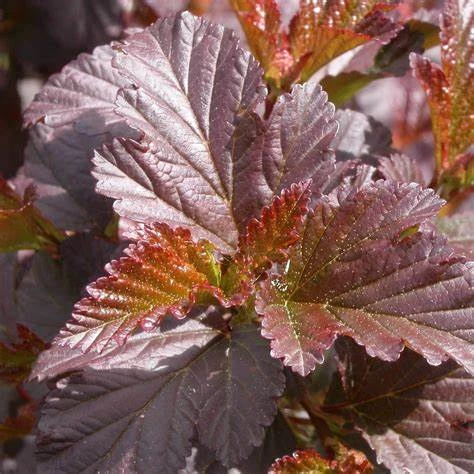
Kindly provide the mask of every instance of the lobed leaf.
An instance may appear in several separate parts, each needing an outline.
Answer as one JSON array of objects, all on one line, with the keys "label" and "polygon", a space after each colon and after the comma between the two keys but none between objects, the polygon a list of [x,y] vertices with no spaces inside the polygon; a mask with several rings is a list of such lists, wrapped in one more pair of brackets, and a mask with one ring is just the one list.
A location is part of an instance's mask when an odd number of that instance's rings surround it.
[{"label": "lobed leaf", "polygon": [[93,151],[116,136],[138,138],[140,134],[130,129],[122,118],[114,112],[116,97],[119,89],[128,83],[111,65],[113,50],[108,46],[102,46],[95,49],[93,54],[82,54],[63,68],[61,72],[51,76],[24,114],[24,124],[30,128],[28,145],[25,154],[25,174],[35,180],[39,196],[38,205],[41,211],[59,227],[74,230],[83,230],[93,228],[104,229],[112,217],[110,202],[95,192],[95,181],[91,175]]},{"label": "lobed leaf", "polygon": [[239,123],[245,122],[264,95],[259,66],[249,53],[241,49],[233,32],[186,13],[163,19],[146,29],[127,38],[114,59],[114,65],[120,73],[133,83],[132,87],[121,89],[118,112],[126,118],[129,124],[145,133],[146,137],[142,143],[129,140],[117,140],[94,157],[99,192],[117,199],[114,206],[119,215],[141,221],[164,221],[174,226],[183,225],[191,229],[196,237],[207,238],[227,251],[235,245],[239,229],[252,214],[252,209],[239,203],[248,188],[260,188],[259,175],[250,166],[241,166],[241,154],[246,145],[239,142],[246,136],[239,131]]},{"label": "lobed leaf", "polygon": [[393,181],[403,182],[407,183],[412,182],[418,183],[424,186],[428,185],[424,177],[420,167],[415,160],[404,154],[393,154],[389,157],[380,157],[378,160],[378,164],[377,171],[386,179]]},{"label": "lobed leaf", "polygon": [[471,85],[474,78],[472,63],[474,48],[472,33],[474,18],[474,11],[470,5],[462,0],[448,0],[445,5],[441,20],[441,67],[426,58],[412,54],[411,65],[418,80],[426,92],[431,112],[432,126],[435,138],[436,174],[437,185],[444,186],[444,195],[449,196],[452,191],[472,186],[474,181],[473,160],[472,152],[468,149],[474,141],[474,125],[472,111],[474,104],[474,96]]},{"label": "lobed leaf", "polygon": [[14,384],[17,385],[23,383],[27,378],[38,355],[46,348],[46,344],[38,336],[23,325],[17,324],[18,341],[13,341],[9,343],[0,342],[0,380],[4,383]]},{"label": "lobed leaf", "polygon": [[39,472],[61,472],[65,469],[122,470],[129,472],[144,472],[154,465],[160,466],[160,473],[174,473],[185,465],[185,459],[191,452],[191,440],[196,429],[199,442],[207,446],[225,466],[231,467],[250,454],[253,447],[262,443],[265,433],[264,426],[270,425],[276,413],[275,397],[282,394],[284,383],[281,365],[269,356],[267,343],[259,336],[255,326],[243,326],[236,328],[227,336],[196,321],[190,320],[170,331],[159,331],[132,336],[129,342],[109,360],[98,359],[97,364],[59,382],[56,389],[48,396],[39,425],[40,435],[39,451],[41,462]]},{"label": "lobed leaf", "polygon": [[254,219],[250,220],[244,233],[240,235],[238,249],[223,278],[222,285],[226,294],[234,295],[233,300],[240,293],[241,297],[245,297],[251,290],[255,282],[263,277],[265,272],[275,263],[282,263],[288,259],[288,249],[300,239],[299,231],[307,213],[311,194],[311,181],[297,184],[293,184],[290,188],[283,191],[280,196],[275,197],[270,205],[263,208],[260,219]]},{"label": "lobed leaf", "polygon": [[158,324],[163,316],[170,314],[178,318],[184,317],[201,292],[208,291],[217,296],[221,295],[216,287],[219,278],[219,270],[213,254],[213,246],[207,241],[194,242],[189,231],[182,228],[172,229],[165,224],[141,225],[130,237],[133,242],[124,252],[125,256],[111,262],[106,267],[108,276],[100,278],[86,288],[89,296],[77,303],[74,309],[72,319],[54,340],[57,344],[80,348],[84,351],[96,350],[101,351],[113,340],[122,345],[129,335],[140,325],[147,329],[151,329]]},{"label": "lobed leaf", "polygon": [[345,410],[346,415],[352,420],[375,451],[379,462],[383,462],[392,472],[401,472],[409,470],[413,472],[463,473],[472,471],[474,454],[472,434],[467,425],[472,421],[474,413],[474,380],[450,360],[438,366],[430,366],[423,358],[409,350],[405,350],[398,361],[389,363],[369,357],[361,347],[348,340],[342,341],[337,346],[341,362],[341,380],[335,382],[329,391],[325,409],[331,411],[337,406],[339,410]]},{"label": "lobed leaf", "polygon": [[474,360],[472,355],[473,301],[472,265],[455,256],[445,246],[445,240],[432,231],[416,231],[418,226],[437,213],[443,202],[430,190],[425,190],[414,184],[379,182],[343,196],[339,207],[322,201],[308,220],[299,245],[291,252],[289,269],[283,276],[264,283],[257,297],[257,312],[262,315],[262,335],[271,339],[272,356],[284,359],[284,363],[302,375],[307,375],[323,358],[323,352],[330,347],[338,335],[348,335],[365,347],[369,355],[386,360],[396,360],[405,345],[420,353],[432,364],[437,365],[451,356],[472,373]]}]

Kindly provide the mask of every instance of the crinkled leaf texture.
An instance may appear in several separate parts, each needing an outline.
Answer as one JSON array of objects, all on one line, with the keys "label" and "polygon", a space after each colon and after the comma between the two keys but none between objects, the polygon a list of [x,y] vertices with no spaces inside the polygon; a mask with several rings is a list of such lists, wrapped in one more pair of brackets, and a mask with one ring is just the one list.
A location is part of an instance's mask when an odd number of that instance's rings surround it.
[{"label": "crinkled leaf texture", "polygon": [[129,37],[120,48],[113,65],[134,84],[120,90],[118,112],[126,118],[129,124],[145,133],[145,138],[140,142],[119,138],[96,154],[94,175],[98,180],[97,191],[116,199],[114,207],[121,216],[140,221],[163,221],[172,226],[180,225],[190,228],[196,238],[206,238],[227,252],[237,246],[239,231],[243,230],[249,219],[258,216],[262,207],[270,202],[272,196],[293,183],[312,178],[315,190],[332,165],[329,143],[338,127],[333,118],[334,107],[327,103],[327,96],[316,83],[299,86],[291,94],[281,96],[267,122],[257,114],[257,107],[265,97],[261,69],[249,53],[241,49],[235,36],[231,31],[184,13],[175,17],[165,18],[143,31]]},{"label": "crinkled leaf texture", "polygon": [[322,200],[308,219],[301,241],[291,252],[289,269],[286,274],[265,282],[257,296],[257,310],[262,316],[262,334],[271,340],[272,356],[284,359],[284,363],[305,376],[323,360],[323,353],[339,335],[348,335],[365,347],[369,354],[388,361],[396,360],[405,345],[421,354],[432,364],[438,365],[450,356],[472,373],[474,366],[472,349],[473,329],[473,266],[446,248],[444,238],[429,230],[415,231],[418,226],[437,213],[443,202],[430,190],[424,190],[417,185],[378,181],[374,184],[342,195],[339,206]]},{"label": "crinkled leaf texture", "polygon": [[93,55],[83,54],[63,68],[61,72],[50,77],[46,84],[25,113],[25,124],[31,128],[29,141],[25,158],[25,173],[35,180],[39,197],[38,206],[58,227],[75,230],[105,227],[112,216],[110,203],[95,191],[95,181],[91,175],[93,151],[116,136],[139,138],[140,134],[130,129],[122,118],[114,112],[116,98],[119,88],[125,86],[128,82],[111,66],[112,50],[109,46],[95,48]]},{"label": "crinkled leaf texture", "polygon": [[268,345],[253,325],[240,326],[227,334],[195,320],[188,320],[183,324],[133,336],[123,348],[116,347],[91,361],[84,370],[59,381],[56,389],[47,397],[39,427],[40,433],[39,451],[41,462],[39,472],[63,472],[67,470],[146,472],[153,466],[160,466],[160,472],[172,474],[185,466],[185,458],[191,454],[191,440],[196,432],[200,443],[212,450],[219,461],[230,468],[249,455],[253,447],[262,443],[265,433],[264,427],[270,425],[276,413],[275,398],[281,395],[284,387],[284,379],[280,363],[270,357]]},{"label": "crinkled leaf texture", "polygon": [[132,242],[124,251],[125,255],[118,260],[114,260],[106,266],[108,276],[100,278],[87,287],[88,296],[75,305],[72,319],[54,340],[57,344],[80,348],[84,351],[95,350],[102,351],[112,340],[123,344],[129,335],[141,324],[144,328],[150,329],[157,325],[163,316],[170,314],[180,318],[185,316],[202,291],[208,291],[217,296],[221,295],[216,287],[219,277],[219,268],[213,254],[213,245],[206,241],[194,242],[189,231],[182,228],[172,229],[165,224],[142,225],[129,235]]},{"label": "crinkled leaf texture", "polygon": [[[474,9],[470,1],[458,0],[448,0],[445,4],[441,20],[441,67],[426,58],[412,54],[411,59],[412,67],[416,76],[425,90],[431,111],[433,130],[435,136],[437,171],[440,180],[444,171],[448,175],[445,179],[455,178],[459,180],[457,187],[471,186],[474,184],[473,157],[472,152],[463,155],[474,141],[474,120],[472,112],[474,104],[474,94],[472,86],[474,79],[474,69],[472,65],[474,53],[474,39],[472,33],[474,25]],[[444,184],[450,187],[450,183]]]},{"label": "crinkled leaf texture", "polygon": [[474,468],[474,448],[472,431],[469,426],[474,416],[474,379],[450,360],[438,366],[430,366],[423,358],[409,350],[405,350],[398,361],[390,363],[369,357],[360,346],[347,339],[336,343],[341,363],[341,380],[334,383],[329,392],[326,402],[329,410],[336,406],[340,409],[344,409],[376,452],[378,461],[383,463],[393,472],[423,472],[459,474],[472,472]]},{"label": "crinkled leaf texture", "polygon": [[307,449],[294,452],[292,456],[287,455],[276,460],[269,470],[269,474],[301,474],[306,473],[329,474],[342,474],[346,473],[363,474],[373,474],[373,466],[362,452],[347,448],[341,444],[337,446],[334,459],[326,459],[313,449]]}]

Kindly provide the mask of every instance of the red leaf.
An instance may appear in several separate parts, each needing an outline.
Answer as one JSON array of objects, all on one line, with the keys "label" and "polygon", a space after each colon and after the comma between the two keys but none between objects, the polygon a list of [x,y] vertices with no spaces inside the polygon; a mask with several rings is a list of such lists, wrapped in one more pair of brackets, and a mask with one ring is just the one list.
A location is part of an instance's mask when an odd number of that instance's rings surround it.
[{"label": "red leaf", "polygon": [[220,298],[221,293],[216,286],[219,279],[219,270],[213,254],[214,247],[207,241],[194,242],[189,231],[182,228],[172,229],[165,224],[141,225],[130,237],[134,242],[124,251],[125,256],[107,265],[106,270],[110,276],[100,278],[86,289],[90,296],[83,299],[75,306],[72,319],[54,341],[58,344],[81,348],[86,352],[93,349],[101,351],[112,341],[122,344],[131,332],[140,325],[147,329],[155,327],[164,315],[170,314],[178,318],[184,317],[201,292],[209,292]]},{"label": "red leaf", "polygon": [[457,191],[474,185],[473,156],[471,152],[462,158],[458,158],[474,143],[474,116],[472,112],[474,101],[474,92],[472,86],[474,79],[474,70],[472,66],[474,47],[472,32],[474,25],[474,11],[467,3],[460,6],[460,0],[447,0],[441,19],[441,68],[426,58],[413,54],[411,56],[411,65],[417,78],[426,92],[431,112],[432,126],[435,138],[436,170],[436,180],[444,195],[449,197],[453,190]]},{"label": "red leaf", "polygon": [[20,439],[30,434],[36,424],[37,410],[37,405],[34,403],[27,403],[20,407],[16,416],[12,417],[7,417],[0,425],[0,443],[15,439]]},{"label": "red leaf", "polygon": [[15,384],[19,384],[25,381],[28,376],[37,357],[42,351],[46,349],[46,345],[42,340],[26,327],[21,325],[17,325],[18,338],[18,342],[13,342],[8,344],[0,342],[0,380],[5,383]]},{"label": "red leaf", "polygon": [[285,456],[275,461],[269,470],[269,474],[295,474],[302,473],[353,474],[371,474],[373,471],[373,467],[362,452],[347,448],[339,443],[336,453],[335,459],[324,459],[318,452],[313,449],[307,449],[294,452],[292,456]]}]

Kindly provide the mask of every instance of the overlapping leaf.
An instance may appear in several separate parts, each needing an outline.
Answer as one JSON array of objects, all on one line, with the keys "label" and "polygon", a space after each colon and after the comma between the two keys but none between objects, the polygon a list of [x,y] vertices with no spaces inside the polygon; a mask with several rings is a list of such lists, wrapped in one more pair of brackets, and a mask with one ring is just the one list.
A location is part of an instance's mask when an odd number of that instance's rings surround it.
[{"label": "overlapping leaf", "polygon": [[25,381],[28,376],[37,357],[46,348],[46,344],[35,334],[26,327],[21,325],[17,325],[18,340],[8,343],[0,342],[0,380],[5,383],[19,384]]},{"label": "overlapping leaf", "polygon": [[222,280],[222,287],[227,294],[238,298],[250,293],[255,282],[275,263],[282,263],[288,259],[288,249],[299,240],[301,227],[308,210],[308,206],[311,195],[311,181],[297,184],[293,184],[290,188],[283,191],[280,196],[275,197],[270,205],[263,208],[260,218],[250,220],[244,233],[240,235],[238,249]]},{"label": "overlapping leaf", "polygon": [[243,196],[242,188],[261,187],[260,176],[249,166],[241,167],[239,153],[245,147],[246,133],[238,130],[239,122],[245,123],[264,93],[261,83],[261,71],[256,61],[238,46],[238,40],[231,31],[185,13],[175,17],[165,18],[143,31],[128,38],[113,62],[116,68],[134,84],[133,88],[126,88],[121,92],[119,112],[126,116],[130,124],[146,133],[148,139],[140,144],[127,140],[117,141],[95,157],[95,175],[99,180],[97,191],[117,199],[114,207],[120,215],[139,220],[161,220],[173,225],[180,224],[192,228],[194,236],[206,238],[229,250],[236,242],[238,229],[252,213],[250,209],[242,208],[239,201]]},{"label": "overlapping leaf", "polygon": [[393,4],[370,1],[356,2],[301,0],[299,10],[290,23],[289,32],[283,31],[278,3],[274,0],[233,0],[232,5],[238,16],[253,53],[265,69],[266,77],[277,89],[287,89],[298,80],[306,81],[316,71],[341,54],[374,39],[384,43],[397,34],[399,27],[385,16],[383,11],[393,8]]},{"label": "overlapping leaf", "polygon": [[112,49],[107,46],[97,48],[92,55],[83,54],[69,64],[59,73],[51,77],[25,113],[25,124],[31,127],[29,144],[26,151],[25,173],[34,179],[39,194],[38,207],[60,228],[82,230],[94,227],[104,228],[112,216],[110,203],[95,192],[95,181],[90,173],[92,166],[91,159],[94,149],[109,141],[115,136],[139,138],[139,134],[131,130],[120,117],[113,112],[118,89],[128,83],[111,67]]},{"label": "overlapping leaf", "polygon": [[322,360],[324,350],[330,347],[337,335],[348,335],[364,346],[369,354],[385,360],[395,360],[405,345],[420,353],[432,364],[439,364],[450,356],[472,372],[474,362],[472,350],[473,312],[473,267],[445,247],[445,239],[430,231],[415,232],[418,226],[437,213],[443,202],[430,190],[425,190],[414,184],[379,182],[344,196],[339,206],[321,202],[307,222],[301,242],[291,253],[289,268],[285,276],[264,283],[257,301],[257,311],[263,315],[262,334],[271,340],[272,354],[301,374],[306,375]]},{"label": "overlapping leaf", "polygon": [[474,214],[471,212],[467,212],[463,214],[459,214],[449,217],[439,217],[436,221],[437,228],[447,236],[449,244],[455,251],[461,255],[463,255],[470,260],[474,260]]},{"label": "overlapping leaf", "polygon": [[436,148],[436,183],[441,186],[445,195],[449,196],[451,192],[471,186],[474,182],[474,156],[468,149],[474,141],[474,121],[472,113],[474,105],[474,94],[472,90],[472,83],[474,79],[474,71],[472,65],[474,50],[472,31],[474,24],[474,10],[471,4],[462,0],[448,0],[441,18],[441,67],[424,57],[413,55],[411,61],[416,76],[425,90],[430,107]]},{"label": "overlapping leaf", "polygon": [[64,239],[62,232],[58,231],[47,219],[43,217],[33,205],[34,197],[35,193],[32,187],[27,188],[22,199],[18,196],[4,179],[0,175],[0,252],[10,252],[23,249],[42,249],[54,252],[59,242]]},{"label": "overlapping leaf", "polygon": [[404,154],[393,154],[389,157],[382,157],[378,159],[378,166],[377,168],[379,172],[384,178],[389,180],[408,183],[413,182],[426,186],[429,184],[423,175],[420,167],[415,160]]},{"label": "overlapping leaf", "polygon": [[160,466],[160,473],[174,473],[185,465],[185,459],[191,452],[191,440],[197,428],[199,442],[213,451],[223,464],[230,467],[249,455],[252,448],[263,441],[266,426],[270,425],[276,413],[275,398],[282,393],[284,380],[280,364],[269,356],[268,345],[253,326],[240,326],[227,336],[195,320],[190,320],[176,328],[133,336],[113,358],[99,359],[87,369],[60,382],[47,399],[40,423],[40,472],[60,472],[65,469],[122,470],[129,472],[145,472],[152,466]]},{"label": "overlapping leaf", "polygon": [[[118,70],[133,82],[134,88],[123,88],[119,98],[119,113],[127,117],[128,122],[147,134],[142,142],[118,139],[94,157],[99,192],[116,199],[115,208],[120,215],[140,221],[164,221],[172,226],[181,225],[190,228],[195,236],[209,239],[223,250],[229,251],[237,246],[239,231],[243,230],[251,217],[258,217],[262,207],[270,202],[272,196],[295,182],[312,178],[315,191],[333,167],[328,147],[337,127],[333,117],[334,109],[316,82],[298,88],[278,101],[269,119],[265,121],[255,113],[255,107],[263,97],[261,71],[255,60],[238,46],[237,41],[232,32],[186,14],[161,20],[151,27],[128,38],[113,62]],[[178,50],[171,48],[176,43]]]},{"label": "overlapping leaf", "polygon": [[75,306],[72,319],[61,332],[56,340],[58,344],[81,348],[85,351],[94,350],[103,350],[112,339],[122,344],[131,332],[140,325],[146,328],[153,328],[165,314],[171,314],[179,318],[184,317],[202,291],[208,291],[218,296],[219,269],[213,255],[213,246],[207,241],[194,242],[189,231],[182,228],[172,229],[165,224],[142,225],[130,237],[134,242],[124,251],[125,255],[105,266],[108,276],[100,278],[86,288],[90,296],[83,299]]},{"label": "overlapping leaf", "polygon": [[355,423],[376,453],[378,459],[394,472],[410,471],[414,472],[455,473],[471,472],[473,468],[474,450],[472,431],[467,427],[474,417],[474,380],[450,360],[437,367],[428,365],[424,359],[411,351],[405,350],[397,362],[389,363],[369,357],[360,346],[348,340],[337,344],[338,352],[342,360],[341,381],[334,383],[328,395],[326,410],[345,410],[346,415]]}]

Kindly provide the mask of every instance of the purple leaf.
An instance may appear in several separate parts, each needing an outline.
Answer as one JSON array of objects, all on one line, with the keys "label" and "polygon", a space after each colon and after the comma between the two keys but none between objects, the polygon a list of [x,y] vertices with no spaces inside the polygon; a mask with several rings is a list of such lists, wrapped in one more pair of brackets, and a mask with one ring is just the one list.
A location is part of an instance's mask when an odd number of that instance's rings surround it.
[{"label": "purple leaf", "polygon": [[126,117],[129,123],[146,134],[146,140],[139,144],[129,140],[117,141],[95,157],[98,192],[116,198],[115,208],[120,215],[142,221],[159,220],[175,225],[179,224],[190,227],[196,237],[205,237],[228,250],[236,244],[238,228],[248,219],[248,209],[241,209],[235,189],[245,183],[246,189],[259,184],[252,169],[240,168],[240,156],[235,156],[233,150],[237,140],[238,124],[264,97],[260,68],[255,60],[238,46],[238,40],[231,31],[184,13],[158,22],[145,30],[130,37],[120,46],[114,64],[120,73],[129,79],[133,86],[122,90],[119,99],[119,113]]},{"label": "purple leaf", "polygon": [[449,245],[459,254],[464,256],[470,260],[474,260],[474,213],[469,212],[448,217],[439,217],[436,221],[437,228],[447,236]]},{"label": "purple leaf", "polygon": [[63,68],[61,72],[51,77],[25,113],[25,124],[33,128],[30,132],[30,139],[26,152],[25,173],[35,179],[39,195],[38,208],[59,227],[68,229],[81,230],[96,226],[105,227],[112,216],[110,203],[95,192],[95,181],[91,175],[93,150],[116,136],[140,137],[138,133],[132,131],[114,111],[114,103],[119,89],[127,83],[112,67],[110,63],[113,53],[109,46],[96,48],[93,55],[83,54]]},{"label": "purple leaf", "polygon": [[352,419],[376,453],[378,461],[383,463],[394,472],[422,472],[451,473],[471,472],[474,467],[474,448],[472,431],[466,426],[474,418],[474,379],[450,361],[436,367],[428,365],[422,357],[406,349],[397,362],[389,363],[369,357],[362,348],[349,340],[336,344],[341,361],[341,381],[334,383],[328,394],[325,409],[331,410],[334,403]]},{"label": "purple leaf", "polygon": [[[281,395],[285,383],[280,364],[269,356],[267,343],[253,326],[239,326],[227,337],[194,321],[190,321],[179,327],[180,336],[174,335],[175,344],[163,343],[167,333],[158,332],[151,334],[134,336],[114,358],[108,360],[110,371],[100,359],[97,364],[102,370],[91,367],[58,382],[56,389],[48,396],[39,425],[40,435],[39,451],[41,462],[40,472],[61,472],[67,469],[146,471],[151,465],[160,466],[160,473],[174,473],[185,465],[185,459],[191,452],[191,439],[197,427],[199,442],[216,452],[217,459],[230,467],[249,455],[253,447],[262,443],[265,433],[264,426],[270,425],[276,413],[275,397]],[[148,340],[146,347],[138,348],[134,341],[145,336]]]},{"label": "purple leaf", "polygon": [[393,181],[403,182],[407,183],[412,182],[418,183],[425,186],[428,186],[420,167],[415,160],[404,154],[393,154],[389,157],[382,157],[378,159],[379,164],[377,168],[380,174],[386,179]]},{"label": "purple leaf", "polygon": [[340,334],[349,335],[366,348],[369,354],[388,361],[396,360],[405,345],[420,353],[432,364],[437,365],[450,356],[470,371],[474,371],[474,360],[472,351],[473,307],[472,265],[453,255],[445,246],[445,240],[431,231],[415,232],[418,226],[437,213],[443,202],[430,190],[425,190],[414,184],[400,184],[380,181],[371,186],[348,194],[338,207],[322,201],[308,220],[301,242],[290,254],[290,268],[284,276],[265,283],[257,300],[257,311],[263,315],[262,334],[271,340],[272,356],[281,358],[298,373],[306,376],[323,358],[323,353]]},{"label": "purple leaf", "polygon": [[337,127],[333,117],[334,109],[319,86],[313,82],[295,88],[291,94],[286,94],[279,99],[267,122],[257,114],[256,107],[265,98],[261,70],[254,59],[240,48],[233,32],[183,13],[177,17],[164,19],[147,29],[127,39],[114,60],[115,67],[134,84],[120,92],[118,112],[128,119],[128,123],[147,134],[141,142],[119,139],[94,157],[99,192],[116,199],[115,208],[120,215],[139,221],[163,221],[173,226],[182,225],[191,229],[196,237],[205,237],[226,251],[236,247],[238,235],[251,217],[257,217],[262,207],[268,204],[274,194],[296,182],[312,177],[314,191],[318,194],[333,168],[332,157],[329,145]]}]

